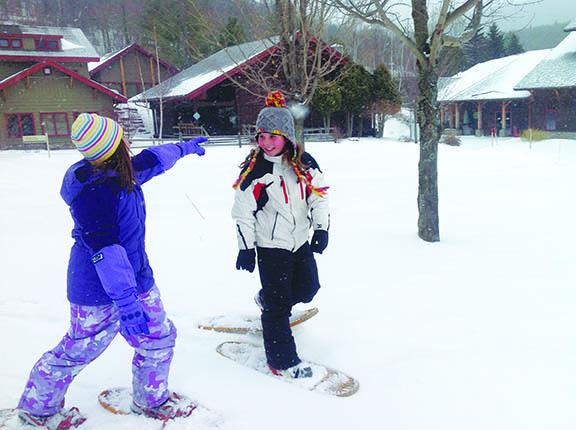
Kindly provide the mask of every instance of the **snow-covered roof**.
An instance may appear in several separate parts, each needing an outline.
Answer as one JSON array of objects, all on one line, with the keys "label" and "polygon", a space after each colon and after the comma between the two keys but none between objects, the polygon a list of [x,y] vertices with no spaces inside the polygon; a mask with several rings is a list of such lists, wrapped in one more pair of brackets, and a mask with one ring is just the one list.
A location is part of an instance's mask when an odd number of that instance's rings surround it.
[{"label": "snow-covered roof", "polygon": [[78,28],[64,27],[29,26],[25,25],[0,23],[0,34],[39,36],[61,36],[61,42],[62,50],[58,51],[14,49],[0,49],[0,56],[4,58],[11,57],[15,57],[20,58],[24,57],[45,58],[61,61],[82,61],[99,60],[99,55],[95,49],[85,36],[82,30]]},{"label": "snow-covered roof", "polygon": [[572,32],[557,46],[535,67],[515,86],[516,89],[521,90],[576,87],[576,32]]},{"label": "snow-covered roof", "polygon": [[104,55],[104,56],[100,57],[100,61],[93,62],[89,62],[88,65],[88,70],[91,72],[95,69],[100,67],[106,63],[112,58],[115,56],[120,56],[126,52],[131,45],[129,45],[125,47],[116,51],[111,52]]},{"label": "snow-covered roof", "polygon": [[567,32],[576,31],[576,18],[570,22],[563,30]]},{"label": "snow-covered roof", "polygon": [[[88,63],[88,68],[91,75],[93,75],[109,64],[113,63],[115,61],[130,52],[135,51],[139,52],[145,56],[151,58],[155,60],[156,56],[139,45],[135,43],[133,43],[125,47],[116,51],[105,54],[98,62],[92,62]],[[176,67],[165,61],[161,59],[159,61],[162,65],[170,70],[175,74],[179,71]]]},{"label": "snow-covered roof", "polygon": [[467,70],[449,78],[439,78],[438,102],[459,101],[473,101],[519,99],[530,97],[530,91],[520,91],[515,89],[516,84],[548,54],[551,50],[537,50],[493,60],[478,64]]},{"label": "snow-covered roof", "polygon": [[165,99],[178,98],[192,98],[237,72],[243,64],[264,54],[278,42],[278,38],[270,38],[226,48],[206,58],[175,75],[158,85],[132,98],[131,101],[157,100],[161,97]]},{"label": "snow-covered roof", "polygon": [[116,91],[105,86],[97,82],[87,78],[67,68],[62,65],[48,60],[44,62],[38,62],[27,68],[19,71],[7,77],[0,80],[0,91],[11,86],[29,76],[48,66],[58,70],[90,87],[95,89],[111,97],[118,102],[126,103],[127,99],[121,94]]}]

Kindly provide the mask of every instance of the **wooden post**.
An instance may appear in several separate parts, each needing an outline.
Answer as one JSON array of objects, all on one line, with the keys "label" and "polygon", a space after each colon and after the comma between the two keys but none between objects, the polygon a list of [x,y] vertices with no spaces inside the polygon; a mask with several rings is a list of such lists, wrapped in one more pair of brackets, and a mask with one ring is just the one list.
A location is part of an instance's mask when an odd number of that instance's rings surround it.
[{"label": "wooden post", "polygon": [[477,111],[478,115],[477,122],[477,128],[478,130],[482,130],[483,119],[482,116],[482,104],[483,103],[479,102],[477,104]]},{"label": "wooden post", "polygon": [[440,120],[441,126],[443,129],[444,125],[444,116],[445,118],[444,106],[442,105],[440,105]]},{"label": "wooden post", "polygon": [[125,69],[124,66],[123,57],[121,57],[120,60],[120,68],[122,84],[122,92],[125,97],[127,96],[126,87]]},{"label": "wooden post", "polygon": [[46,141],[46,145],[48,158],[52,157],[51,156],[50,153],[50,149],[49,138],[48,134],[46,131],[45,137]]},{"label": "wooden post", "polygon": [[151,87],[155,86],[156,85],[155,81],[156,82],[154,71],[154,66],[152,57],[149,57],[149,62],[151,77]]},{"label": "wooden post", "polygon": [[506,126],[506,102],[502,102],[501,111],[502,118],[501,119],[501,132],[502,136],[506,136],[506,130],[505,132]]},{"label": "wooden post", "polygon": [[460,125],[460,110],[459,103],[455,103],[455,128],[458,129],[459,129]]}]

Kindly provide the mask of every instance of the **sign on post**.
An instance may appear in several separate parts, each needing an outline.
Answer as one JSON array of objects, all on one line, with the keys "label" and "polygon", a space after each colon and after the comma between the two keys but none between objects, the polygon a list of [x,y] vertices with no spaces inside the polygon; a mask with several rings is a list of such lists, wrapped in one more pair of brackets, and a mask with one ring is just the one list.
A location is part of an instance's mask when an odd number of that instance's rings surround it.
[{"label": "sign on post", "polygon": [[43,135],[34,135],[22,136],[22,141],[24,144],[29,143],[46,143],[46,146],[48,157],[50,157],[50,151],[49,138],[47,134]]}]

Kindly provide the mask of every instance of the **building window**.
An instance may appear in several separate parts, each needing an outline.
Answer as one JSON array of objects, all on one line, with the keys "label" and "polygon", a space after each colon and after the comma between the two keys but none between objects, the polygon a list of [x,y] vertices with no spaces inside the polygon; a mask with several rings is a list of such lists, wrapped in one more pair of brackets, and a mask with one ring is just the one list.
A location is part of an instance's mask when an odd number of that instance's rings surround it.
[{"label": "building window", "polygon": [[52,68],[48,66],[46,67],[44,67],[43,70],[44,75],[46,75],[47,76],[52,74]]},{"label": "building window", "polygon": [[0,49],[22,49],[22,41],[21,39],[1,38],[0,39]]},{"label": "building window", "polygon": [[58,40],[52,39],[35,39],[35,46],[36,50],[53,51],[61,50],[60,49],[60,45]]},{"label": "building window", "polygon": [[34,118],[32,113],[17,113],[13,114],[6,114],[6,119],[8,135],[9,138],[17,138],[28,135],[33,135],[37,132],[35,132]]},{"label": "building window", "polygon": [[67,113],[63,112],[51,112],[49,113],[40,113],[40,120],[42,125],[42,129],[43,133],[53,137],[60,137],[69,136],[70,132],[68,118]]}]

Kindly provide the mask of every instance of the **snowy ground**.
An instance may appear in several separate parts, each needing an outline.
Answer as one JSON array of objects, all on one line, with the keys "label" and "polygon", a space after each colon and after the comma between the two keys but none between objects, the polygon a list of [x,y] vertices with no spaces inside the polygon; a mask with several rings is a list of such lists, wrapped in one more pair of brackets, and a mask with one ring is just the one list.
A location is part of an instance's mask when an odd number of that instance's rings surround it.
[{"label": "snowy ground", "polygon": [[[205,158],[190,157],[181,161],[173,170],[145,186],[148,212],[148,251],[167,309],[180,331],[171,379],[172,388],[189,394],[222,416],[224,430],[384,428],[390,430],[573,430],[576,426],[576,275],[574,271],[576,155],[576,141],[545,141],[532,146],[517,139],[501,139],[493,145],[490,139],[463,138],[463,147],[439,147],[441,243],[425,243],[416,236],[417,145],[387,139],[308,144],[308,150],[318,159],[331,185],[332,226],[329,249],[318,258],[322,288],[314,303],[321,313],[295,331],[300,356],[336,367],[358,378],[361,390],[351,398],[335,398],[307,392],[239,366],[214,353],[219,342],[245,338],[196,330],[197,321],[212,314],[257,312],[252,297],[258,287],[257,275],[235,271],[236,241],[230,216],[236,167],[249,149],[233,147],[208,148]],[[59,195],[60,181],[67,166],[79,158],[75,151],[54,151],[49,160],[43,152],[0,152],[0,325],[3,339],[0,357],[0,408],[15,406],[34,360],[58,341],[66,329],[68,316],[64,284],[72,223]],[[98,360],[78,376],[68,393],[67,404],[78,406],[89,418],[85,429],[158,429],[158,424],[109,415],[96,404],[97,393],[106,387],[129,386],[131,350],[119,337]],[[210,418],[197,421],[195,429],[211,429]]]}]

